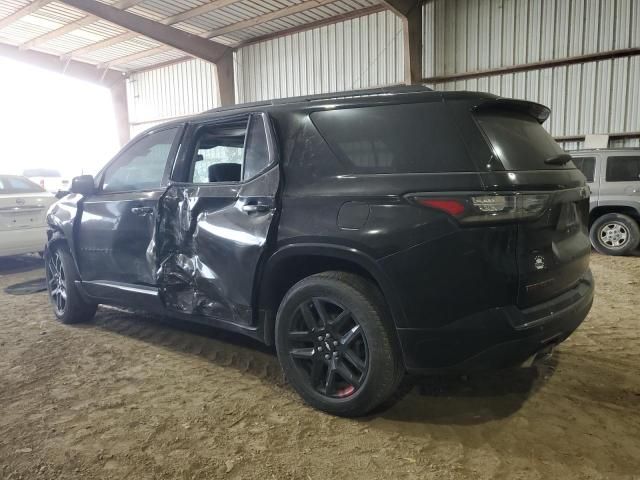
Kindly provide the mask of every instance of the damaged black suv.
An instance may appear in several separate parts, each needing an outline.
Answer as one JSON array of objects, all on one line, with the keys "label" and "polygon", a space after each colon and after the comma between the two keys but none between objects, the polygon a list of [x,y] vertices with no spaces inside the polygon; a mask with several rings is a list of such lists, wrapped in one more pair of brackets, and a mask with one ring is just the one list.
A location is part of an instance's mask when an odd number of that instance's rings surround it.
[{"label": "damaged black suv", "polygon": [[337,415],[362,415],[392,395],[404,373],[465,372],[473,369],[517,365],[543,355],[570,335],[584,319],[592,304],[594,285],[589,268],[588,195],[584,176],[541,126],[550,113],[543,105],[469,92],[437,92],[421,87],[399,87],[234,106],[157,126],[135,137],[96,177],[84,176],[73,179],[72,192],[52,207],[48,215],[49,239],[46,251],[46,274],[55,314],[64,324],[90,320],[99,304],[113,304],[199,322],[245,334],[275,347],[288,381],[310,405]]}]

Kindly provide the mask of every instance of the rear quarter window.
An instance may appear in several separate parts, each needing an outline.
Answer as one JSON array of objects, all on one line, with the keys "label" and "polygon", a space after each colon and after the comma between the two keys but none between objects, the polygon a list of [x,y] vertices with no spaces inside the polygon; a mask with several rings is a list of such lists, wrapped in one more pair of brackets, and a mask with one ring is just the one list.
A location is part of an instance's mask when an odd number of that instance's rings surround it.
[{"label": "rear quarter window", "polygon": [[486,136],[496,155],[501,162],[505,170],[523,171],[528,170],[542,170],[571,169],[575,168],[572,161],[562,164],[546,164],[545,160],[565,153],[559,145],[535,118],[523,112],[508,110],[496,109],[474,114],[476,121]]},{"label": "rear quarter window", "polygon": [[446,106],[441,103],[413,103],[330,110],[311,114],[311,119],[342,165],[341,171],[358,174],[428,173],[477,171],[467,153],[457,128],[450,116]]}]

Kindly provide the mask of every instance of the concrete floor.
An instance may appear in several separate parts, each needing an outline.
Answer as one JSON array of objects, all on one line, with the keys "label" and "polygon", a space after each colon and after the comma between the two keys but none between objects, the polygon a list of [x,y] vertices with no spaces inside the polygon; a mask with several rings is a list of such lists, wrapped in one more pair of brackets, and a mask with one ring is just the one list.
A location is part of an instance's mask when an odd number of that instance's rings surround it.
[{"label": "concrete floor", "polygon": [[[102,308],[93,323],[72,327],[55,322],[44,293],[22,296],[0,295],[0,479],[19,478],[303,479],[384,478],[448,479],[469,478],[539,479],[640,478],[640,257],[620,258],[593,256],[592,264],[597,283],[597,299],[586,323],[547,361],[537,367],[456,378],[408,379],[396,403],[368,418],[353,420],[334,418],[306,407],[284,381],[272,351],[236,336],[208,329],[169,326],[151,318]],[[0,259],[0,291],[10,284],[42,276],[39,259]]]}]

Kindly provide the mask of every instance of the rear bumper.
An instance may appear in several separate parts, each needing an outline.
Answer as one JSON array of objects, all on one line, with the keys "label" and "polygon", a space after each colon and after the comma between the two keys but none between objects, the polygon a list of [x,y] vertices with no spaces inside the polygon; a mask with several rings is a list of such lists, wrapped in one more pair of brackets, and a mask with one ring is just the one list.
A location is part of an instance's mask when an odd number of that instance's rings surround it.
[{"label": "rear bumper", "polygon": [[594,280],[589,271],[572,290],[548,302],[523,310],[513,306],[490,309],[462,319],[439,329],[398,329],[405,365],[409,372],[421,373],[465,372],[484,369],[509,367],[521,364],[539,351],[562,342],[583,322],[591,307],[594,295]]},{"label": "rear bumper", "polygon": [[38,227],[28,228],[5,231],[0,233],[0,256],[18,255],[35,252],[40,252],[44,250],[47,239],[46,231],[47,227],[45,225]]}]

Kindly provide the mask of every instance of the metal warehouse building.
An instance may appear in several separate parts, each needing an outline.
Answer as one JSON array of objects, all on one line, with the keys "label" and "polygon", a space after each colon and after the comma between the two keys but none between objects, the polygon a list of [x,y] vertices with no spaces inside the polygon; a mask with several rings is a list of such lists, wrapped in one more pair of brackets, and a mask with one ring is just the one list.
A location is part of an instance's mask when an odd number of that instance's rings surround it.
[{"label": "metal warehouse building", "polygon": [[609,147],[640,146],[640,0],[430,0],[425,2],[358,0],[180,0],[110,0],[103,3],[87,0],[4,0],[0,6],[0,53],[46,66],[111,86],[119,112],[121,139],[161,122],[209,109],[224,103],[236,103],[405,83],[424,83],[438,90],[474,90],[541,102],[554,111],[546,127],[566,149],[582,148],[586,134],[609,134]]}]

